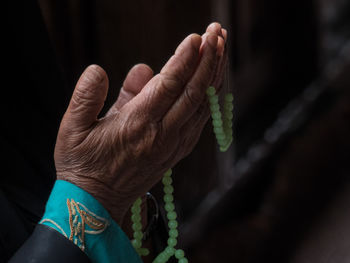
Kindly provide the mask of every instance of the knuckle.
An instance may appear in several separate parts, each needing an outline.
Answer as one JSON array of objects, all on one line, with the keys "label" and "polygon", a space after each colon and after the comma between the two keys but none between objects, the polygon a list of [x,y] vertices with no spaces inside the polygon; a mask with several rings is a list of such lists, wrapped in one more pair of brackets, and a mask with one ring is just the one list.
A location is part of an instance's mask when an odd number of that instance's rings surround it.
[{"label": "knuckle", "polygon": [[177,97],[177,91],[180,86],[182,87],[184,85],[182,84],[183,80],[176,74],[171,74],[161,73],[158,87],[158,91],[165,94],[164,95],[164,96],[171,97]]},{"label": "knuckle", "polygon": [[201,93],[194,87],[190,85],[192,84],[188,84],[184,92],[184,95],[186,99],[185,101],[191,106],[195,106],[199,105],[202,101],[203,97]]},{"label": "knuckle", "polygon": [[122,139],[121,145],[124,145],[124,149],[128,152],[128,156],[131,156],[132,159],[137,160],[147,158],[147,156],[151,155],[153,148],[154,144],[155,144],[158,132],[158,128],[151,123],[147,123],[140,118],[132,118],[132,121],[128,121],[124,123],[121,136],[121,141]]},{"label": "knuckle", "polygon": [[95,92],[88,87],[83,89],[77,88],[74,93],[71,100],[73,108],[76,109],[77,109],[81,107],[91,107],[100,104],[100,102],[96,101],[94,94],[94,93]]}]

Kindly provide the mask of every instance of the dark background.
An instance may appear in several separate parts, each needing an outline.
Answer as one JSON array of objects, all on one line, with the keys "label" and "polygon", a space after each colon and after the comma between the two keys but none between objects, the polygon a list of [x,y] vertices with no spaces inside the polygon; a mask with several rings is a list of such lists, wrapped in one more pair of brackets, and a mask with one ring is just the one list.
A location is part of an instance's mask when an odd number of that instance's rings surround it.
[{"label": "dark background", "polygon": [[[287,1],[267,0],[177,0],[119,1],[67,0],[55,1],[41,0],[37,1],[9,2],[7,14],[9,33],[4,41],[7,45],[2,54],[9,56],[6,74],[13,84],[4,86],[4,91],[9,94],[2,105],[5,116],[1,128],[4,171],[10,170],[13,176],[2,181],[2,189],[18,207],[18,212],[33,222],[27,226],[29,233],[40,215],[54,177],[52,154],[58,125],[78,77],[89,63],[100,64],[109,74],[110,88],[105,110],[112,104],[129,69],[136,63],[148,63],[157,73],[184,37],[193,32],[202,33],[210,22],[217,21],[228,29],[230,62],[223,90],[234,93],[234,144],[227,153],[219,153],[210,123],[206,126],[196,150],[174,168],[175,186],[175,200],[180,223],[180,247],[184,247],[191,262],[350,262],[350,137],[350,2],[342,0]],[[158,185],[152,192],[161,200],[161,189]],[[35,199],[35,209],[25,209]],[[41,185],[49,186],[44,190],[37,191]],[[15,191],[9,186],[17,183]],[[7,148],[19,150],[10,153]]]}]

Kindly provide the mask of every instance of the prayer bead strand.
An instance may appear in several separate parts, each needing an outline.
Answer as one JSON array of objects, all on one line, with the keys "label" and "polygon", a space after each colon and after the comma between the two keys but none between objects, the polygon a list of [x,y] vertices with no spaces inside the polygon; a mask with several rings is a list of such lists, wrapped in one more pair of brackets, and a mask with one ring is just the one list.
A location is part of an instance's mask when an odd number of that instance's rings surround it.
[{"label": "prayer bead strand", "polygon": [[224,104],[223,109],[224,107],[223,113],[221,113],[220,108],[218,95],[216,95],[216,91],[214,87],[210,86],[206,91],[209,101],[213,127],[214,131],[220,151],[223,152],[227,151],[232,142],[233,138],[232,133],[232,126],[233,112],[232,114],[233,106],[233,97],[232,93],[225,94]]},{"label": "prayer bead strand", "polygon": [[162,181],[163,185],[164,195],[163,199],[165,203],[165,209],[167,213],[168,224],[169,232],[169,237],[167,241],[167,246],[155,259],[152,263],[164,263],[168,261],[170,257],[175,256],[178,260],[179,263],[188,263],[188,261],[185,257],[184,251],[180,249],[175,249],[177,242],[178,233],[177,226],[178,228],[178,223],[176,219],[177,215],[175,210],[173,194],[174,189],[172,185],[172,179],[171,177],[172,171],[170,168],[164,175]]},{"label": "prayer bead strand", "polygon": [[135,249],[140,256],[146,256],[149,254],[149,250],[146,248],[142,248],[142,241],[143,235],[142,231],[141,214],[141,206],[142,202],[141,198],[138,198],[134,203],[131,209],[132,214],[131,219],[133,232],[134,230],[132,244]]},{"label": "prayer bead strand", "polygon": [[[214,87],[209,87],[206,92],[208,96],[210,106],[213,128],[220,151],[223,152],[227,151],[233,140],[232,124],[233,116],[233,97],[232,93],[226,94],[224,98],[223,112],[221,114],[218,96]],[[153,263],[165,263],[173,256],[178,259],[178,263],[188,263],[188,261],[183,250],[179,249],[175,249],[177,242],[178,233],[177,226],[178,228],[177,216],[173,200],[174,200],[173,193],[174,189],[172,185],[172,171],[170,168],[164,175],[163,179],[162,179],[164,195],[163,199],[165,204],[164,207],[167,213],[169,233],[169,237],[167,241],[167,247],[154,259]],[[143,237],[141,219],[141,205],[142,201],[139,197],[134,203],[131,209],[132,215],[132,229],[134,230],[132,244],[137,252],[141,256],[145,256],[149,254],[149,250],[145,248],[142,248],[142,239]]]}]

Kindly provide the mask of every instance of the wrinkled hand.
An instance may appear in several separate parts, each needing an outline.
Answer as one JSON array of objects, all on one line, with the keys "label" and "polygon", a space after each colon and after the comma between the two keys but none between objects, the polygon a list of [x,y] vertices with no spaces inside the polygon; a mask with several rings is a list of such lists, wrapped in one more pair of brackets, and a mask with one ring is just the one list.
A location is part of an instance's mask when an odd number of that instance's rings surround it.
[{"label": "wrinkled hand", "polygon": [[58,179],[69,181],[89,192],[109,211],[117,223],[121,224],[125,214],[137,197],[144,195],[148,190],[160,180],[164,172],[190,153],[197,142],[203,128],[209,117],[209,109],[205,92],[209,85],[220,86],[226,61],[226,53],[224,49],[226,33],[219,24],[215,23],[208,27],[207,31],[202,37],[195,34],[190,35],[180,44],[175,53],[166,64],[158,75],[154,76],[152,70],[146,65],[137,65],[129,72],[117,100],[104,117],[98,120],[98,115],[103,107],[108,88],[108,78],[103,69],[96,65],[89,66],[81,76],[76,86],[69,105],[60,125],[55,150],[55,162]]}]

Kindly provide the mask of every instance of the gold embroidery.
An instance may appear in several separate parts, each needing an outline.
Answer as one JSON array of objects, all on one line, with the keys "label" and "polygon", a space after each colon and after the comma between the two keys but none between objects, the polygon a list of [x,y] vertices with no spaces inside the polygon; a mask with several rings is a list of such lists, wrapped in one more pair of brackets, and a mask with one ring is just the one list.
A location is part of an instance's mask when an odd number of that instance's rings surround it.
[{"label": "gold embroidery", "polygon": [[[102,217],[100,217],[95,214],[87,209],[84,205],[79,203],[72,199],[67,199],[67,206],[69,214],[69,218],[70,232],[69,240],[73,241],[76,244],[84,251],[85,247],[85,234],[93,234],[95,235],[101,233],[106,229],[109,224],[108,220]],[[91,230],[85,229],[87,225]],[[78,222],[80,218],[81,222]]]}]

